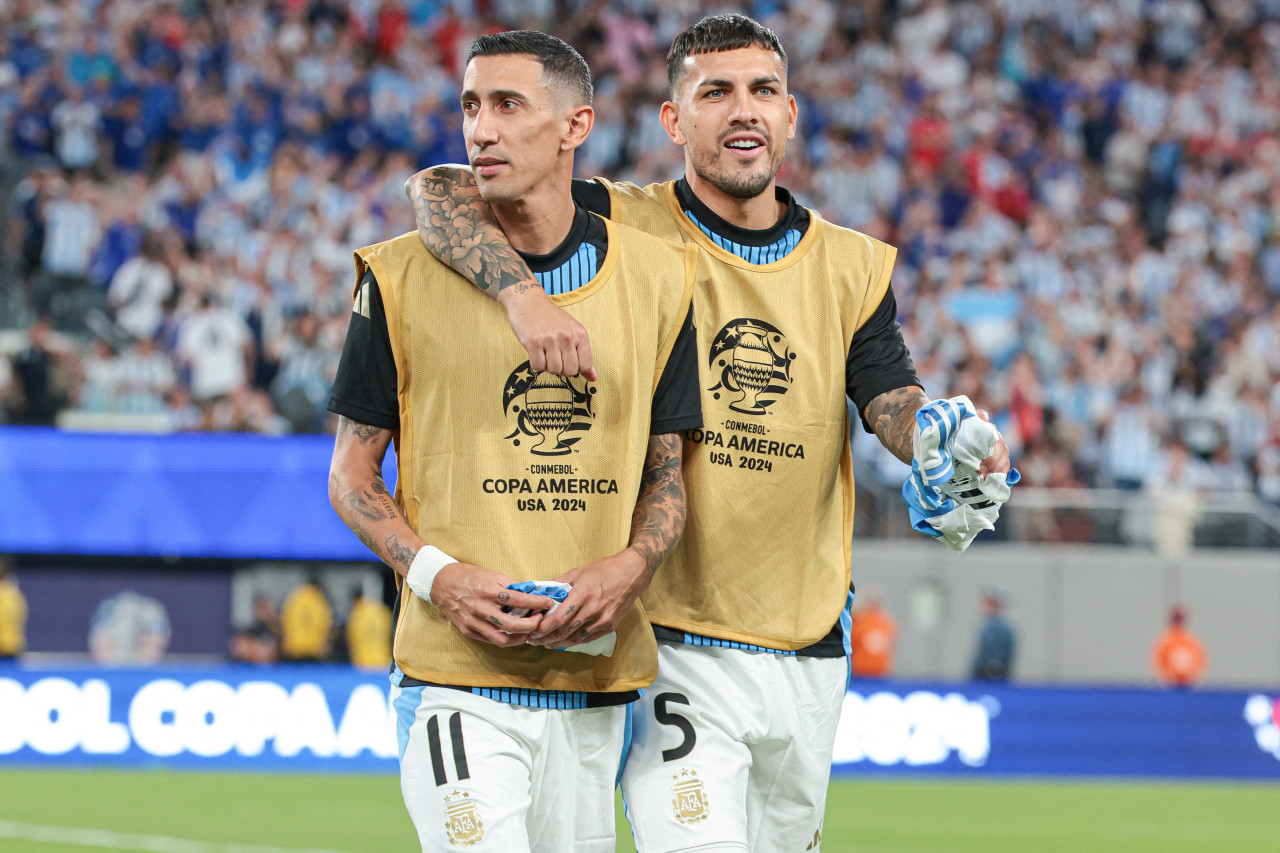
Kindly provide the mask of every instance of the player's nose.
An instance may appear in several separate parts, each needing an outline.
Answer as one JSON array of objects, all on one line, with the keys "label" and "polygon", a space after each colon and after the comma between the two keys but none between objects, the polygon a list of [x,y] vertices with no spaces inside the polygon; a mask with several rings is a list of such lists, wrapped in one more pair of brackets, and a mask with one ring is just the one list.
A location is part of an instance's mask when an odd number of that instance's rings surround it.
[{"label": "player's nose", "polygon": [[471,130],[471,141],[473,146],[482,147],[496,143],[498,139],[497,123],[494,119],[493,111],[481,106],[476,113]]},{"label": "player's nose", "polygon": [[755,125],[759,120],[751,94],[745,90],[739,90],[732,97],[732,106],[729,119],[732,124],[744,124]]}]

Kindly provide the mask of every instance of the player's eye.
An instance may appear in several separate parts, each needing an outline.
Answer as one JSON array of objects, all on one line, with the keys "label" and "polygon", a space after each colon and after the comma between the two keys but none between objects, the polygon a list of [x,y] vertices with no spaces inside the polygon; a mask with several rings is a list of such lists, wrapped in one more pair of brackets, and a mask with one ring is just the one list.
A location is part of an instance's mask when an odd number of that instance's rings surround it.
[{"label": "player's eye", "polygon": [[478,108],[478,104],[474,101],[467,100],[462,102],[461,107],[464,112],[470,112],[475,110]]},{"label": "player's eye", "polygon": [[706,92],[706,97],[713,99],[719,99],[726,94],[725,90],[721,89],[713,89]]},{"label": "player's eye", "polygon": [[764,86],[757,89],[757,93],[762,95],[769,96],[776,94],[776,90],[770,86]]},{"label": "player's eye", "polygon": [[508,99],[501,102],[501,106],[503,109],[510,110],[514,109],[518,107],[518,103],[510,99]]}]

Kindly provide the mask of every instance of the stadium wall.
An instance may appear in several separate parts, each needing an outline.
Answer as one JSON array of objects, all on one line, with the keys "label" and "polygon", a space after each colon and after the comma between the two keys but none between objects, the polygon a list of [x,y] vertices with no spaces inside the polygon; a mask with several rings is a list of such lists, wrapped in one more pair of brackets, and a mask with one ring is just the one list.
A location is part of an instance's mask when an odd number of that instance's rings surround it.
[{"label": "stadium wall", "polygon": [[1196,549],[1179,558],[1162,557],[1146,550],[1098,546],[978,544],[959,555],[931,542],[860,540],[854,542],[854,582],[863,591],[881,587],[886,609],[899,621],[895,674],[906,679],[967,678],[982,617],[980,600],[983,586],[996,583],[1007,593],[1007,614],[1018,639],[1014,673],[1015,681],[1088,684],[1155,684],[1151,652],[1174,603],[1186,605],[1190,627],[1205,644],[1209,661],[1204,686],[1253,688],[1280,685],[1280,562],[1276,552],[1239,549]]}]

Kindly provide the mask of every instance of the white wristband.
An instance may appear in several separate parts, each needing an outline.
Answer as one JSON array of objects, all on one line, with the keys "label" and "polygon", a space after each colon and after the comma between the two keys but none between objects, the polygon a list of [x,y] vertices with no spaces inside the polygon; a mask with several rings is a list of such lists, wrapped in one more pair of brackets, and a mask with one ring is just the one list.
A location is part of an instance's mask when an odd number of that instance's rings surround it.
[{"label": "white wristband", "polygon": [[434,546],[424,545],[414,557],[406,577],[406,583],[415,594],[427,602],[431,602],[431,590],[436,576],[446,565],[459,562]]}]

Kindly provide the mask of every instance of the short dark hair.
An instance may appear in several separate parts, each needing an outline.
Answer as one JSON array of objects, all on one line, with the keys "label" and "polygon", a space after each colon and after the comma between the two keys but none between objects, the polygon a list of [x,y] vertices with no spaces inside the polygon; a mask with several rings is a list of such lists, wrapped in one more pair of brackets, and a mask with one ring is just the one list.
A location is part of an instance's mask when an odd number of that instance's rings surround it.
[{"label": "short dark hair", "polygon": [[527,55],[533,57],[542,65],[544,79],[552,89],[563,88],[575,95],[578,104],[592,105],[593,89],[591,72],[584,58],[570,45],[558,38],[540,31],[518,30],[480,36],[472,43],[466,58],[467,63],[477,56]]},{"label": "short dark hair", "polygon": [[673,93],[677,82],[684,72],[684,64],[687,57],[698,54],[720,52],[757,46],[777,53],[785,70],[788,66],[788,57],[776,33],[752,19],[740,14],[723,14],[704,18],[678,35],[667,54],[668,83]]}]

